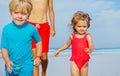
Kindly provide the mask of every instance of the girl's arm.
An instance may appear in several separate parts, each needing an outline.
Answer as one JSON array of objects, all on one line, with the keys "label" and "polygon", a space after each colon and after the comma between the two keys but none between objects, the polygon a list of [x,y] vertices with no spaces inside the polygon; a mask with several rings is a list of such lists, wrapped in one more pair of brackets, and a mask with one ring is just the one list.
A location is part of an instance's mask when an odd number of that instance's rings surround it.
[{"label": "girl's arm", "polygon": [[70,36],[67,42],[54,52],[54,56],[56,56],[62,51],[66,49],[71,45],[72,37],[73,36]]},{"label": "girl's arm", "polygon": [[93,40],[92,42],[92,37],[89,33],[87,36],[87,38],[89,47],[88,50],[89,48],[88,52],[91,53],[92,53],[92,52],[94,49]]}]

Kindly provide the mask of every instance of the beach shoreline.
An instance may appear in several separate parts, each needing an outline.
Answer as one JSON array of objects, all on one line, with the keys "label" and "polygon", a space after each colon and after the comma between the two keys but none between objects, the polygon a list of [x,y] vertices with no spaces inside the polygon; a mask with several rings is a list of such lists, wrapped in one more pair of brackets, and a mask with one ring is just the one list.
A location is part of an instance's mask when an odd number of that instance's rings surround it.
[{"label": "beach shoreline", "polygon": [[[88,76],[120,76],[120,71],[119,73],[120,68],[118,67],[120,63],[120,61],[116,59],[120,59],[120,49],[116,51],[116,48],[115,50],[111,49],[112,50],[108,49],[110,50],[106,52],[106,50],[98,51],[94,51],[90,56],[91,58],[89,64],[89,69]],[[47,72],[47,76],[70,76],[70,63],[69,59],[71,55],[70,49],[69,51],[62,52],[56,57],[53,56],[53,53],[54,51],[48,53],[49,61]],[[0,76],[5,76],[4,71],[4,62],[1,56],[0,58],[0,67],[1,65],[0,72]],[[41,66],[40,68],[40,74],[41,72]]]}]

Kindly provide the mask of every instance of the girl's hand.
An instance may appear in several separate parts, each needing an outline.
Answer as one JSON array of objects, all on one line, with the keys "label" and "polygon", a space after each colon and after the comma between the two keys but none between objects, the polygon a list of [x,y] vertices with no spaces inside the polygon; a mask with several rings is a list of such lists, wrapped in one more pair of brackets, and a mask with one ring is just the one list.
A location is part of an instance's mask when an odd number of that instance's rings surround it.
[{"label": "girl's hand", "polygon": [[35,58],[34,63],[35,66],[39,66],[41,62],[40,58],[38,57],[39,58]]},{"label": "girl's hand", "polygon": [[58,50],[54,52],[54,56],[56,56],[61,52]]},{"label": "girl's hand", "polygon": [[12,73],[12,69],[11,66],[13,66],[13,62],[12,61],[8,61],[6,64],[7,70],[9,73]]},{"label": "girl's hand", "polygon": [[88,48],[83,49],[85,50],[85,52],[89,53],[90,51],[90,49]]}]

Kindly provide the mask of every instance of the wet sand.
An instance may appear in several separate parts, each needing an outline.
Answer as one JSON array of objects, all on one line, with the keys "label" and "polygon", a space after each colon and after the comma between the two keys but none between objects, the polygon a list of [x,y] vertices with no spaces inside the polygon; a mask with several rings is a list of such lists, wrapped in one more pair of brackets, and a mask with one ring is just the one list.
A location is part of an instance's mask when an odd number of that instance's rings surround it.
[{"label": "wet sand", "polygon": [[[120,63],[120,52],[94,52],[91,54],[91,58],[89,64],[89,75],[87,76],[120,76],[120,65],[119,67]],[[70,52],[64,52],[60,53],[60,55],[56,57],[53,56],[53,52],[51,52],[47,55],[49,55],[49,63],[47,72],[47,76],[70,76],[70,62],[69,60],[70,56]],[[5,76],[4,71],[4,62],[2,58],[1,57],[0,55],[0,76]],[[40,73],[41,71],[41,66],[40,68]]]}]

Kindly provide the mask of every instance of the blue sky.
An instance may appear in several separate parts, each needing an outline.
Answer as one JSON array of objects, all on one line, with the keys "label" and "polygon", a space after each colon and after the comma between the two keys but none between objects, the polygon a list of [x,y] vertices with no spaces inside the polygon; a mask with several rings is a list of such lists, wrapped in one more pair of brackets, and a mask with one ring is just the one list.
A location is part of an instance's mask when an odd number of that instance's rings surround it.
[{"label": "blue sky", "polygon": [[[56,48],[60,47],[63,43],[65,43],[68,38],[70,34],[70,27],[69,29],[68,24],[70,24],[70,21],[73,15],[76,11],[83,11],[89,14],[92,20],[91,21],[91,26],[88,31],[93,37],[93,41],[96,49],[97,48],[119,48],[120,46],[120,29],[119,31],[120,25],[120,8],[119,3],[120,5],[120,0],[53,0],[54,5],[55,17],[55,21],[56,35],[55,37],[51,37],[50,44],[50,48]],[[9,16],[8,4],[10,0],[2,0],[0,3],[1,12],[0,15],[0,37],[1,35],[1,33],[3,26],[11,21],[10,14]],[[1,40],[1,37],[0,38]]]}]

